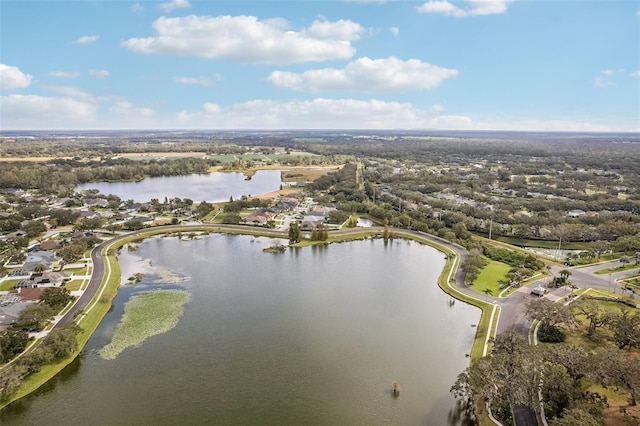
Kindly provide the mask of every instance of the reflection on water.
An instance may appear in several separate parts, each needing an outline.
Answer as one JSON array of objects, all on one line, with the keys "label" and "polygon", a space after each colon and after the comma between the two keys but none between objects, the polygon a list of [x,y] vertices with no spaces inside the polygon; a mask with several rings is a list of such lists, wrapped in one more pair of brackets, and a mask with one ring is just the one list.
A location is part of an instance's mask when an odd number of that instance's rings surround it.
[{"label": "reflection on water", "polygon": [[[280,256],[261,253],[269,239],[213,234],[198,241],[181,241],[176,238],[152,238],[142,243],[136,255],[153,261],[153,267],[191,277],[190,281],[171,285],[191,292],[192,297],[179,324],[169,332],[148,339],[140,347],[127,349],[111,362],[100,359],[95,352],[108,341],[131,293],[156,286],[157,275],[148,274],[138,286],[123,287],[114,301],[114,310],[107,315],[86,347],[84,359],[77,361],[40,391],[0,412],[1,425],[63,425],[76,424],[109,425],[172,424],[273,425],[362,424],[427,425],[464,424],[464,411],[448,392],[456,377],[469,363],[465,355],[471,348],[479,311],[462,303],[450,304],[450,298],[437,287],[437,278],[445,263],[442,254],[428,247],[398,239],[388,242],[366,240],[289,250]],[[394,379],[402,384],[400,395],[394,399],[391,386]]]}]

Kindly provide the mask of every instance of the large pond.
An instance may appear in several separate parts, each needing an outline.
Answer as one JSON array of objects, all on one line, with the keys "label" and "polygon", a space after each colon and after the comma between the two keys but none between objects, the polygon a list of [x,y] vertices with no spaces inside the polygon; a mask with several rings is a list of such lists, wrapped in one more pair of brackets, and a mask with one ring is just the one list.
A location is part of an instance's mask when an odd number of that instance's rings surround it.
[{"label": "large pond", "polygon": [[[408,240],[366,240],[289,250],[282,254],[262,253],[263,248],[273,244],[272,239],[213,234],[198,240],[181,240],[175,237],[145,239],[134,256],[140,258],[136,266],[147,273],[140,284],[121,288],[112,308],[88,343],[84,355],[38,391],[0,411],[1,425],[255,425],[456,425],[455,401],[448,390],[466,365],[480,311],[460,302],[454,302],[437,287],[437,278],[445,263],[443,253]],[[188,290],[192,297],[175,329],[148,339],[141,346],[127,349],[111,361],[103,360],[97,351],[109,341],[123,313],[123,304],[134,294],[156,288],[179,288]],[[396,379],[402,387],[398,398],[392,395],[391,384]]]},{"label": "large pond", "polygon": [[217,172],[206,174],[195,174],[183,176],[159,177],[150,177],[138,182],[99,182],[87,183],[76,186],[75,192],[91,189],[98,189],[103,195],[113,194],[117,195],[123,200],[133,200],[137,202],[147,202],[153,198],[158,198],[161,202],[166,196],[170,199],[177,197],[191,199],[196,202],[204,201],[211,202],[217,202],[228,201],[230,197],[236,199],[242,196],[258,195],[278,190],[281,184],[281,173],[277,170],[258,170],[249,181],[244,174],[235,172]]}]

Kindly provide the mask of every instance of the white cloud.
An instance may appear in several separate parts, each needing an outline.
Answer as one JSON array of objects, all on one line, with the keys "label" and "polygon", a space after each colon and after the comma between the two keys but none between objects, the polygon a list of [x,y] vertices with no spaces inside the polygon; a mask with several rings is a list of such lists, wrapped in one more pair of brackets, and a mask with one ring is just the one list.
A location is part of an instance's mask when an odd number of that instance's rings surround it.
[{"label": "white cloud", "polygon": [[66,78],[70,79],[79,77],[81,73],[77,72],[56,71],[52,71],[47,74],[50,76],[60,78]]},{"label": "white cloud", "polygon": [[636,78],[640,78],[640,70],[638,70],[633,72],[629,75],[632,77]]},{"label": "white cloud", "polygon": [[89,99],[93,99],[93,95],[77,87],[73,86],[49,85],[51,86],[43,86],[44,88],[54,92],[60,95],[70,98]]},{"label": "white cloud", "polygon": [[142,5],[138,2],[135,2],[130,8],[131,11],[135,13],[143,10],[143,9]]},{"label": "white cloud", "polygon": [[199,85],[207,87],[216,85],[220,81],[221,77],[219,75],[215,75],[213,79],[206,77],[202,76],[196,77],[173,77],[173,81],[177,83],[187,85],[192,84]]},{"label": "white cloud", "polygon": [[346,20],[333,22],[323,21],[315,21],[309,28],[300,31],[284,30],[285,21],[281,19],[262,21],[253,16],[221,16],[215,17],[190,15],[192,16],[171,18],[161,17],[152,24],[158,35],[144,38],[133,38],[120,42],[122,46],[139,53],[154,54],[166,54],[221,59],[247,63],[285,64],[350,58],[356,52],[351,42],[360,38],[365,31],[359,24]]},{"label": "white cloud", "polygon": [[447,0],[430,0],[417,8],[418,12],[423,13],[436,13],[456,17],[480,16],[506,13],[509,4],[514,0],[465,0],[466,8],[459,7]]},{"label": "white cloud", "polygon": [[378,100],[333,99],[317,98],[312,100],[302,100],[282,101],[258,99],[225,107],[214,103],[205,103],[201,111],[193,113],[183,111],[178,114],[176,128],[254,129],[438,129],[461,130],[510,130],[533,131],[597,131],[630,130],[612,128],[603,124],[586,121],[560,120],[519,120],[500,122],[489,122],[477,121],[465,115],[446,115],[438,114],[444,110],[441,105],[434,105],[426,110],[414,107],[411,103],[389,102]]},{"label": "white cloud", "polygon": [[97,70],[91,69],[88,74],[95,78],[102,79],[110,77],[108,76],[110,75],[108,70]]},{"label": "white cloud", "polygon": [[126,101],[118,101],[108,110],[114,114],[126,116],[129,118],[132,118],[132,116],[137,116],[141,117],[146,118],[150,117],[154,115],[154,111],[149,108],[143,108],[135,107],[130,103]]},{"label": "white cloud", "polygon": [[314,92],[325,90],[348,90],[366,92],[401,91],[432,89],[440,84],[445,80],[456,76],[458,71],[437,66],[415,59],[403,60],[393,57],[385,59],[372,59],[364,57],[351,62],[343,69],[328,68],[311,70],[300,73],[273,71],[267,79],[277,86],[298,90],[308,90]]},{"label": "white cloud", "polygon": [[600,71],[602,72],[600,73],[605,76],[613,76],[615,72],[613,71],[615,70],[608,69]]},{"label": "white cloud", "polygon": [[31,83],[33,79],[31,75],[23,73],[18,67],[0,64],[0,90],[10,90],[24,88],[28,87]]},{"label": "white cloud", "polygon": [[92,43],[97,41],[100,37],[99,35],[85,35],[73,42],[76,44],[87,44]]},{"label": "white cloud", "polygon": [[616,83],[603,77],[600,77],[600,76],[593,79],[593,84],[597,87],[603,88],[614,87],[616,86]]},{"label": "white cloud", "polygon": [[398,36],[400,31],[399,28],[395,27],[390,27],[390,29],[389,29],[392,34],[397,37]]},{"label": "white cloud", "polygon": [[174,9],[183,8],[191,8],[191,4],[190,4],[189,0],[171,0],[170,2],[162,3],[158,6],[163,9],[165,13],[171,13]]},{"label": "white cloud", "polygon": [[15,128],[37,128],[41,129],[54,128],[77,128],[80,123],[93,122],[96,109],[94,103],[62,97],[46,97],[34,95],[22,95],[14,94],[0,98],[0,113],[2,117],[2,127],[6,129]]}]

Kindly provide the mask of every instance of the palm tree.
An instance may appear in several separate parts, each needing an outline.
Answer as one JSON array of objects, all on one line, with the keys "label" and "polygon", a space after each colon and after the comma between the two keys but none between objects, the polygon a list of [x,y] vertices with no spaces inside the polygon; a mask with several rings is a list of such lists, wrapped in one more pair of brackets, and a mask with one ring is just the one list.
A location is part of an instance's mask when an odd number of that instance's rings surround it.
[{"label": "palm tree", "polygon": [[44,272],[46,268],[44,268],[46,267],[42,264],[39,263],[35,265],[34,270],[35,273],[40,273]]},{"label": "palm tree", "polygon": [[488,301],[488,297],[489,295],[493,295],[493,290],[489,288],[485,288],[483,291],[484,294],[485,292],[485,300]]},{"label": "palm tree", "polygon": [[560,271],[559,272],[560,276],[564,282],[568,281],[568,277],[572,275],[572,273],[570,270],[564,269]]}]

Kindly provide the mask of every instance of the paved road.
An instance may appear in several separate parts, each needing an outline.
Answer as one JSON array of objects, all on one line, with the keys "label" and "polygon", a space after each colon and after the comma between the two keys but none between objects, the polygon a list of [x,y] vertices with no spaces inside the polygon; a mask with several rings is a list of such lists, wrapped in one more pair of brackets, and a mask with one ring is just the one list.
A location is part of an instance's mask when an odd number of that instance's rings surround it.
[{"label": "paved road", "polygon": [[91,301],[99,289],[104,276],[105,263],[103,261],[101,256],[102,250],[110,242],[104,242],[92,249],[91,256],[93,264],[92,276],[85,291],[71,309],[55,324],[54,329],[61,328],[73,321],[77,313],[85,309]]}]

